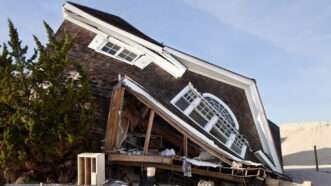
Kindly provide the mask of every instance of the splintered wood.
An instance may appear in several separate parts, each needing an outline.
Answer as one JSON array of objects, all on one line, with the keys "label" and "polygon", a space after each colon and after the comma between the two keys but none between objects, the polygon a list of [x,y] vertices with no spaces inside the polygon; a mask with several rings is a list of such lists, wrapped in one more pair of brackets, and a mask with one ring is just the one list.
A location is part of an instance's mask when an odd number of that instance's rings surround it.
[{"label": "splintered wood", "polygon": [[120,85],[122,84],[118,84],[114,89],[113,93],[110,100],[110,106],[108,115],[106,131],[105,142],[105,151],[107,152],[112,151],[116,143],[116,139],[117,135],[116,135],[119,125],[120,118],[124,97],[125,89]]}]

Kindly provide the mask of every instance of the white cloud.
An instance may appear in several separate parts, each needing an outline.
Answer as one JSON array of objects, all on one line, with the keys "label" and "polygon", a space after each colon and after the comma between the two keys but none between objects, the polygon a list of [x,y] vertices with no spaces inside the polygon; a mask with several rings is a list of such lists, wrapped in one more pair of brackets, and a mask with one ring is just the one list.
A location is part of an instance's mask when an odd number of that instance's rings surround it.
[{"label": "white cloud", "polygon": [[264,40],[272,43],[275,47],[286,50],[287,52],[314,57],[320,60],[331,60],[330,54],[331,50],[331,1],[325,0],[315,1],[303,0],[299,1],[283,0],[276,1],[272,0],[230,0],[206,0],[202,1],[192,0],[184,0],[186,3],[195,8],[206,12],[216,17],[221,21],[237,28],[241,30],[252,34]]}]

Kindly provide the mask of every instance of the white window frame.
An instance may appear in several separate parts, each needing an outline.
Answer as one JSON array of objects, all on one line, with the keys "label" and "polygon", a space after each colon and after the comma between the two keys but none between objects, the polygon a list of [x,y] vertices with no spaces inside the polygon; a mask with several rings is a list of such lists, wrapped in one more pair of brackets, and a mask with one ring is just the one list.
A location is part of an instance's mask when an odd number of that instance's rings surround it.
[{"label": "white window frame", "polygon": [[[143,68],[148,65],[148,64],[144,66],[139,66],[141,65],[137,64],[136,63],[139,59],[140,58],[144,56],[143,52],[119,40],[110,36],[106,37],[102,35],[96,35],[92,41],[90,42],[89,47],[90,48],[96,51],[105,55],[116,59],[129,64],[131,65],[135,65],[141,68]],[[116,45],[120,47],[120,48],[115,54],[111,54],[104,51],[101,49],[109,42]],[[119,56],[120,53],[125,50],[125,49],[137,55],[132,61],[129,61]]]},{"label": "white window frame", "polygon": [[226,109],[226,111],[231,115],[229,116],[233,119],[235,127],[234,125],[234,127],[238,130],[239,130],[239,125],[237,119],[232,111],[226,103],[225,103],[220,99],[214,95],[209,93],[203,93],[203,97],[209,97],[215,100]]},{"label": "white window frame", "polygon": [[[241,141],[242,145],[241,152],[239,153],[232,149],[232,146],[235,141],[240,135],[239,130],[238,132],[239,126],[237,119],[234,116],[233,112],[231,110],[225,103],[215,96],[209,93],[205,93],[202,95],[195,89],[191,83],[190,83],[185,87],[171,100],[171,104],[173,104],[176,108],[182,112],[201,128],[203,129],[225,146],[231,151],[238,155],[242,158],[245,156],[248,144],[247,140],[241,137],[239,137],[245,140]],[[197,106],[203,101],[208,103],[208,102],[205,98],[205,96],[211,97],[217,101],[221,101],[220,102],[229,113],[235,123],[236,126],[234,126],[230,123],[223,123],[226,127],[230,126],[232,128],[226,128],[226,130],[231,130],[230,134],[231,133],[229,137],[225,134],[217,127],[217,131],[219,129],[222,136],[227,139],[225,143],[209,132],[216,126],[215,126],[218,121],[222,122],[226,120],[219,118],[220,113],[218,114],[214,114],[214,116],[210,119],[208,119],[198,110],[195,110]],[[196,98],[192,101],[191,101],[187,107],[183,110],[176,105],[176,104],[187,92],[192,91],[195,95],[196,93]],[[195,121],[190,115],[194,109],[201,117],[203,117],[206,121],[207,119],[207,123],[203,126]],[[218,112],[212,105],[208,105],[213,108],[214,112]]]}]

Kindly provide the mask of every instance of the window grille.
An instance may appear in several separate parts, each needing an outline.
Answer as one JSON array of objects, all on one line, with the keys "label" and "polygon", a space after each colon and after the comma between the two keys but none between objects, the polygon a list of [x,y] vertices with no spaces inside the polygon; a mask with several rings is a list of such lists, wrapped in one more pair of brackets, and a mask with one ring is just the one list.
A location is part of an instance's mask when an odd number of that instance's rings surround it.
[{"label": "window grille", "polygon": [[209,133],[235,153],[242,157],[245,155],[246,147],[248,144],[247,140],[239,133],[238,128],[238,124],[236,119],[234,115],[227,105],[215,96],[207,93],[202,95],[190,84],[179,93],[175,97],[171,102],[176,108],[180,110],[186,115],[193,121]]},{"label": "window grille", "polygon": [[129,51],[130,50],[124,49],[123,51],[119,53],[118,57],[119,57],[129,62],[132,62],[137,56],[138,55],[134,53]]},{"label": "window grille", "polygon": [[101,50],[109,54],[114,55],[121,49],[121,47],[110,42],[107,42],[102,48]]}]

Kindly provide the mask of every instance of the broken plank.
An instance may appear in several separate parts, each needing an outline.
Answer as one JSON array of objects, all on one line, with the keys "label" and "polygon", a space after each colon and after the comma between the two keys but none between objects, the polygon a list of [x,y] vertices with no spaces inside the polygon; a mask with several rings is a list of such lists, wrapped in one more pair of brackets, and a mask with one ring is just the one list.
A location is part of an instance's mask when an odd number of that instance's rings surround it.
[{"label": "broken plank", "polygon": [[173,158],[169,157],[165,157],[157,155],[136,155],[118,154],[108,154],[109,160],[113,162],[134,162],[149,163],[153,163],[168,164],[172,164],[173,160]]},{"label": "broken plank", "polygon": [[183,136],[183,141],[184,155],[186,158],[188,155],[188,140],[186,135]]},{"label": "broken plank", "polygon": [[115,86],[110,101],[110,105],[107,122],[106,130],[105,135],[106,133],[105,140],[105,151],[112,151],[116,143],[116,135],[120,119],[120,114],[121,108],[123,104],[124,95],[125,91],[124,87],[122,87],[121,83],[120,83]]},{"label": "broken plank", "polygon": [[147,130],[145,138],[144,147],[144,154],[147,154],[148,152],[149,145],[150,141],[151,132],[154,121],[155,112],[152,110],[151,109],[149,118],[148,123]]}]

